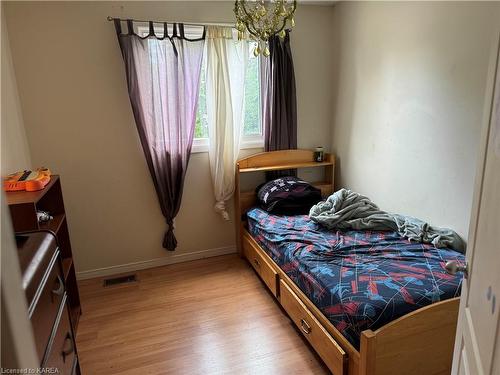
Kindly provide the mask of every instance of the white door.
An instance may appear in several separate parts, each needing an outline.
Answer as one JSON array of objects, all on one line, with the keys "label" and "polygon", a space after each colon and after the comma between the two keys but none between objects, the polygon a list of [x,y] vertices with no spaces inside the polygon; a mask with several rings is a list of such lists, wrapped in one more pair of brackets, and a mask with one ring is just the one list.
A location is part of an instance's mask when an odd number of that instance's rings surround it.
[{"label": "white door", "polygon": [[455,346],[452,374],[468,374],[473,375],[500,374],[500,327],[499,322],[500,300],[500,91],[499,46],[497,42],[492,66],[486,99],[485,120],[485,127],[481,141],[479,169],[477,173],[467,255],[468,267],[468,278],[464,278]]}]

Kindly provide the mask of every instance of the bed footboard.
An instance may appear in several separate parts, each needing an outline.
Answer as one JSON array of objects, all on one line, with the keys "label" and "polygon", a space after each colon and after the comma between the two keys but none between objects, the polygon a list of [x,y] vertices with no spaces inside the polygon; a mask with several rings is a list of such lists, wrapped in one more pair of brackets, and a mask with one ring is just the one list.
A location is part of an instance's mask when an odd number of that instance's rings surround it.
[{"label": "bed footboard", "polygon": [[361,336],[360,357],[360,368],[359,375],[393,375],[450,374],[452,361],[454,342],[458,315],[459,297],[433,304],[406,315],[390,323],[375,331],[369,330],[363,331]]}]

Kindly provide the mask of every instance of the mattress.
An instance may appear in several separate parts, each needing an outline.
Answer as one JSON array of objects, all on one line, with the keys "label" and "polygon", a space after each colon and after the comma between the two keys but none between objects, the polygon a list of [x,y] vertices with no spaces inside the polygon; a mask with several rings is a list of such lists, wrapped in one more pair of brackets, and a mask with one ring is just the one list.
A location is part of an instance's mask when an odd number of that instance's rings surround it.
[{"label": "mattress", "polygon": [[436,302],[459,296],[462,282],[461,275],[449,275],[445,269],[446,262],[452,260],[465,263],[464,255],[450,248],[439,249],[427,244],[411,242],[392,231],[372,231],[328,230],[310,220],[307,215],[291,216],[277,216],[255,207],[247,213],[249,232],[262,248],[349,341],[359,350],[360,335],[363,330],[370,329],[375,330],[396,319],[413,311]]}]

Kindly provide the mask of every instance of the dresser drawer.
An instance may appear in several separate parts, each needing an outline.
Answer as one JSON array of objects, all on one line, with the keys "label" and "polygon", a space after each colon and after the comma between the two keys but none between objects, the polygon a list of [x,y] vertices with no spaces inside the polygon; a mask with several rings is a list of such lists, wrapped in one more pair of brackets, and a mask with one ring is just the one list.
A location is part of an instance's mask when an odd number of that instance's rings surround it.
[{"label": "dresser drawer", "polygon": [[42,367],[47,368],[56,368],[59,370],[58,374],[65,375],[72,375],[75,371],[77,362],[75,347],[75,343],[69,317],[66,301],[66,294],[64,294],[61,307],[58,312],[55,331],[48,348],[46,357]]},{"label": "dresser drawer", "polygon": [[245,256],[264,282],[272,292],[274,296],[277,296],[277,279],[278,274],[272,267],[269,263],[248,241],[244,240],[243,243],[243,247]]},{"label": "dresser drawer", "polygon": [[34,337],[37,351],[40,359],[43,358],[49,338],[51,334],[63,297],[65,289],[64,287],[63,278],[60,267],[59,252],[56,251],[49,265],[48,271],[42,279],[41,283],[34,302],[33,307],[30,312],[30,317],[33,328]]},{"label": "dresser drawer", "polygon": [[39,290],[41,281],[42,281],[47,270],[50,266],[52,260],[57,249],[56,237],[50,232],[33,232],[25,234],[16,234],[16,240],[18,247],[18,254],[20,266],[22,274],[22,285],[25,292],[28,305],[31,311],[36,303],[37,293]]},{"label": "dresser drawer", "polygon": [[334,375],[340,375],[344,374],[344,369],[347,357],[345,352],[323,327],[297,296],[283,280],[280,280],[280,300],[281,304],[292,320],[322,359]]}]

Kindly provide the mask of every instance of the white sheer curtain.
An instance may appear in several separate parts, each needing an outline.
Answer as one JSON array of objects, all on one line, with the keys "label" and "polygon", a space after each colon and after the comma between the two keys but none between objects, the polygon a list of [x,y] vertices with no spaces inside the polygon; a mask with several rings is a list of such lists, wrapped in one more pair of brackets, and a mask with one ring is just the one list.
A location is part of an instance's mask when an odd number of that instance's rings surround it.
[{"label": "white sheer curtain", "polygon": [[208,26],[206,35],[207,41],[207,88],[206,95],[209,132],[209,156],[211,173],[216,201],[215,210],[221,213],[224,219],[229,220],[229,216],[226,209],[226,201],[230,199],[234,191],[235,176],[234,171],[239,152],[243,130],[244,122],[245,77],[248,60],[249,47],[246,39],[239,41],[234,37],[233,29],[229,27]]}]

